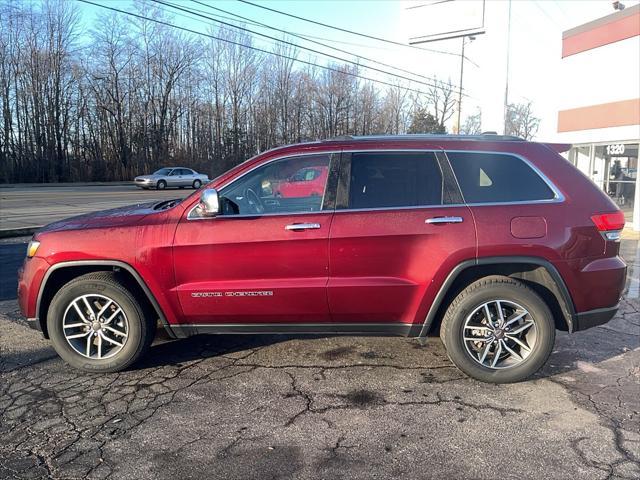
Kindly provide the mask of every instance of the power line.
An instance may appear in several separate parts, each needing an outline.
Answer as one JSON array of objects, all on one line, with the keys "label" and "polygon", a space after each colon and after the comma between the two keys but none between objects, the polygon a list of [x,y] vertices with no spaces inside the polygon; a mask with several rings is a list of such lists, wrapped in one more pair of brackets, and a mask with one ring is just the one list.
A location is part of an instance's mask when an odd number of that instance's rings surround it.
[{"label": "power line", "polygon": [[[393,51],[398,51],[398,47],[385,47],[376,45],[352,42],[308,34],[284,30],[287,34],[307,40],[311,39],[324,41],[336,44],[346,45],[376,50]],[[237,18],[213,13],[193,7],[190,7],[192,11],[211,15],[217,18],[221,18],[226,20],[235,21],[239,18],[243,19],[243,22],[247,23],[253,26],[268,28],[280,31],[282,30],[239,15],[228,11],[228,15],[232,15]],[[183,14],[172,12],[173,14],[204,23],[209,23],[204,20],[188,16]],[[215,9],[225,12],[227,11],[217,8]],[[209,8],[215,8],[208,5]],[[351,54],[353,52],[347,52]]]},{"label": "power line", "polygon": [[403,43],[350,30],[316,21],[278,10],[262,5],[251,2],[247,0],[237,0],[237,1],[259,8],[310,23],[350,34],[374,40],[391,44],[408,48],[436,53],[457,56],[461,55],[457,53],[444,51],[419,47]]},{"label": "power line", "polygon": [[347,59],[307,47],[301,46],[295,43],[242,27],[202,14],[190,10],[161,0],[151,0],[154,2],[163,5],[222,24],[223,25],[256,35],[291,46],[333,59],[345,63],[354,65],[380,73],[419,84],[429,87],[437,87],[433,83],[429,83],[411,78],[406,76],[393,73],[376,67],[365,65],[361,65],[351,60]]},{"label": "power line", "polygon": [[[318,41],[307,38],[303,35],[295,33],[282,29],[265,24],[243,16],[209,5],[198,0],[191,0],[192,2],[206,7],[238,18],[256,25],[271,29],[303,40],[309,42],[346,54],[353,55],[353,53]],[[354,55],[360,59],[400,71],[401,72],[429,80],[437,80],[437,78],[427,76],[420,74],[373,59],[360,55]]]},{"label": "power line", "polygon": [[190,33],[202,36],[259,52],[270,55],[275,56],[321,69],[334,72],[380,84],[403,90],[425,95],[424,91],[391,83],[357,74],[349,71],[322,65],[292,57],[280,54],[256,47],[244,44],[213,35],[201,32],[160,20],[147,17],[139,14],[100,4],[87,0],[76,0],[80,2],[112,11],[173,28]]}]

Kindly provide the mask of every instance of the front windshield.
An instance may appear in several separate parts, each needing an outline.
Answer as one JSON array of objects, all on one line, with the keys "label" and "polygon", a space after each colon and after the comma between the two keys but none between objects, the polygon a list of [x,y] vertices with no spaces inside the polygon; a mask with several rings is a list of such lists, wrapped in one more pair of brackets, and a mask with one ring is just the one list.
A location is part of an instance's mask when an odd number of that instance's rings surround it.
[{"label": "front windshield", "polygon": [[167,168],[163,168],[159,170],[155,172],[154,171],[154,175],[168,175],[171,171],[173,169]]}]

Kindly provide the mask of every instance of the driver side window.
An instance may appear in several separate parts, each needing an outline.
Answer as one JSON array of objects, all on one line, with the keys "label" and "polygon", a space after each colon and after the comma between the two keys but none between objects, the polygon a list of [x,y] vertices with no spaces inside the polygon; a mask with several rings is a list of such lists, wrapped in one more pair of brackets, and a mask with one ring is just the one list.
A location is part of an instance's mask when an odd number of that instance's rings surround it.
[{"label": "driver side window", "polygon": [[[329,155],[324,154],[285,158],[270,162],[248,173],[224,188],[220,192],[223,215],[256,215],[280,213],[316,212],[322,209],[329,168]],[[309,176],[309,171],[315,172]]]}]

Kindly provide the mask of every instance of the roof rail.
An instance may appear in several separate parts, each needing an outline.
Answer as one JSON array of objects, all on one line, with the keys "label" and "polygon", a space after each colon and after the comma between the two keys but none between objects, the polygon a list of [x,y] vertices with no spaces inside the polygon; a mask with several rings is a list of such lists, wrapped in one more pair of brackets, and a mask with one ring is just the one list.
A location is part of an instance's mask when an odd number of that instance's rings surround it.
[{"label": "roof rail", "polygon": [[468,141],[525,141],[525,139],[516,136],[508,135],[498,135],[492,132],[487,132],[477,135],[447,134],[413,134],[391,135],[372,135],[356,136],[346,135],[329,138],[323,141],[327,142],[336,141],[347,141],[351,140],[356,141],[385,140],[394,141],[427,140],[445,140]]}]

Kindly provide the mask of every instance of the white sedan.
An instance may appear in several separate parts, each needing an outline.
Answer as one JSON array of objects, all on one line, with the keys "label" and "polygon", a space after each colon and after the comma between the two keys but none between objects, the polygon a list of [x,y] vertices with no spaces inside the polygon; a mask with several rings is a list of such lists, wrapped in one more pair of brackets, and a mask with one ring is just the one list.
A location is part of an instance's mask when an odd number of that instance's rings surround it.
[{"label": "white sedan", "polygon": [[176,187],[180,188],[189,187],[198,189],[210,180],[206,174],[200,174],[191,169],[182,167],[167,167],[159,170],[150,175],[137,176],[134,180],[135,185],[143,189],[155,188],[161,190],[170,187]]}]

